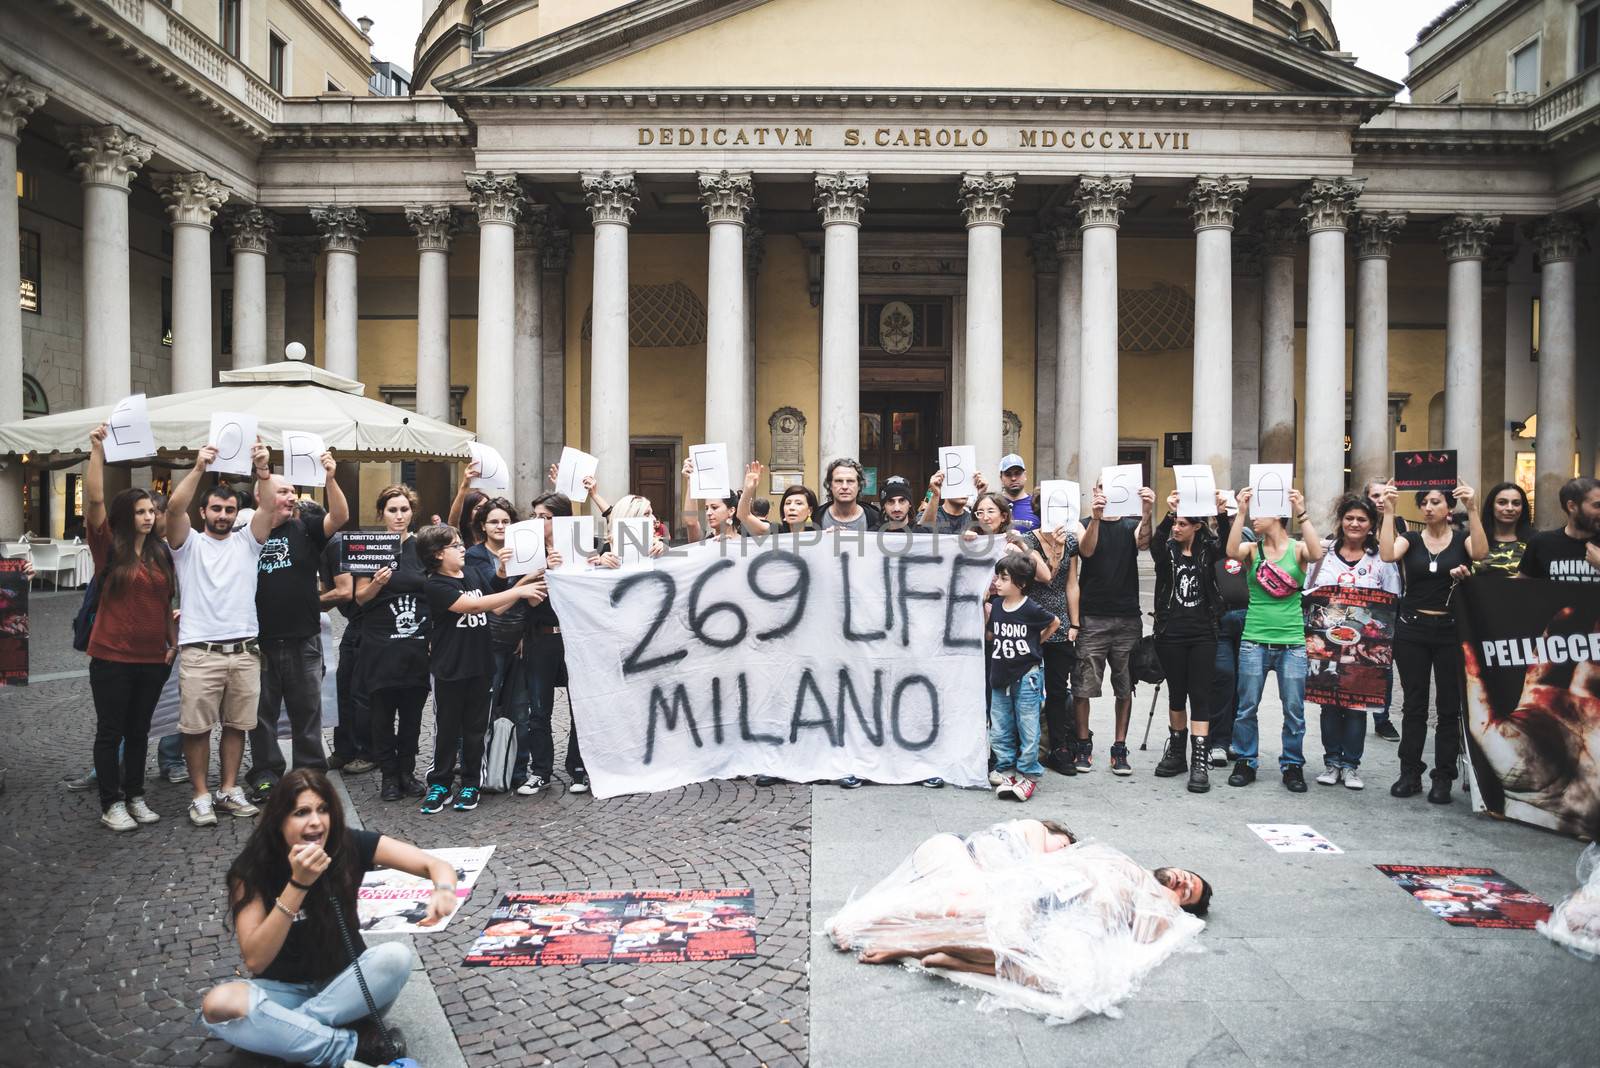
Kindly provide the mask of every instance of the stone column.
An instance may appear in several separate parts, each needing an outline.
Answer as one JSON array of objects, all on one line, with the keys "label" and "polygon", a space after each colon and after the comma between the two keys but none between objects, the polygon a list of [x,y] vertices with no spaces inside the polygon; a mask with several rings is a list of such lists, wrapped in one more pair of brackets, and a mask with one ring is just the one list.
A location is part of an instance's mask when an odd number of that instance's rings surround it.
[{"label": "stone column", "polygon": [[1581,222],[1572,216],[1551,216],[1531,226],[1528,234],[1536,244],[1541,269],[1540,292],[1540,338],[1537,388],[1536,479],[1535,517],[1540,528],[1551,529],[1564,525],[1565,517],[1558,498],[1560,486],[1572,475],[1578,392],[1576,321],[1577,311],[1577,259],[1588,247]]},{"label": "stone column", "polygon": [[1048,219],[1042,219],[1040,228],[1029,236],[1033,283],[1034,314],[1034,403],[1032,412],[1034,453],[1030,467],[1034,480],[1052,476],[1057,469],[1056,442],[1058,425],[1055,394],[1058,362],[1059,323],[1057,301],[1059,286],[1060,266],[1055,244],[1055,234]]},{"label": "stone column", "polygon": [[1268,213],[1263,230],[1263,261],[1260,398],[1260,463],[1294,462],[1296,454],[1295,385],[1295,301],[1294,270],[1299,231],[1298,222],[1286,213]]},{"label": "stone column", "polygon": [[128,184],[153,154],[153,146],[117,126],[82,127],[78,141],[69,148],[83,182],[83,292],[91,297],[85,306],[83,346],[83,401],[86,406],[113,405],[131,392],[130,278]]},{"label": "stone column", "polygon": [[1233,265],[1233,360],[1235,391],[1233,399],[1233,468],[1235,484],[1248,474],[1249,465],[1258,462],[1261,436],[1260,390],[1262,363],[1262,298],[1261,289],[1262,261],[1259,234],[1236,227],[1232,242]]},{"label": "stone column", "polygon": [[[20,132],[32,112],[43,105],[47,96],[40,87],[25,77],[0,67],[0,175],[7,179],[0,191],[0,294],[18,294],[20,286],[20,256],[19,215],[15,179]],[[21,310],[17,299],[4,299],[0,301],[0,423],[23,419],[23,367]],[[27,520],[22,509],[22,464],[8,461],[0,472],[0,536],[11,539],[23,533]]]},{"label": "stone column", "polygon": [[277,222],[276,217],[261,209],[252,207],[230,211],[226,223],[232,255],[233,281],[233,312],[232,325],[234,368],[261,366],[268,361],[267,328],[268,299],[267,288],[267,259]]},{"label": "stone column", "polygon": [[422,416],[450,422],[450,337],[448,272],[450,243],[457,230],[454,208],[447,204],[406,207],[404,215],[418,242],[417,349],[415,409]]},{"label": "stone column", "polygon": [[868,175],[843,171],[815,176],[815,200],[824,228],[824,270],[819,412],[819,466],[824,467],[835,458],[856,458],[859,450],[859,232],[861,217],[868,200]]},{"label": "stone column", "polygon": [[744,241],[745,287],[745,340],[744,357],[750,419],[742,429],[742,454],[749,459],[757,459],[757,443],[759,436],[759,419],[756,401],[757,332],[756,327],[758,284],[765,248],[765,232],[757,226],[747,222]]},{"label": "stone column", "polygon": [[1445,386],[1444,448],[1457,450],[1458,478],[1479,490],[1482,465],[1482,404],[1483,390],[1482,283],[1483,261],[1501,217],[1472,212],[1455,216],[1440,227],[1440,238],[1448,263]]},{"label": "stone column", "polygon": [[1227,176],[1200,176],[1189,190],[1188,201],[1196,230],[1195,321],[1192,366],[1192,462],[1211,466],[1219,487],[1232,485],[1233,388],[1232,234],[1235,214],[1249,185],[1246,180]]},{"label": "stone column", "polygon": [[325,254],[324,305],[324,356],[322,364],[330,372],[354,380],[359,379],[357,258],[360,244],[367,227],[366,215],[358,208],[330,206],[323,208],[311,208],[310,213],[322,236],[322,247]]},{"label": "stone column", "polygon": [[1388,267],[1393,237],[1407,222],[1404,212],[1362,212],[1357,219],[1356,319],[1354,337],[1354,362],[1351,407],[1351,486],[1359,489],[1372,480],[1388,476],[1392,462],[1389,433],[1388,374]]},{"label": "stone column", "polygon": [[516,410],[514,427],[516,462],[513,472],[514,500],[524,507],[546,489],[543,463],[545,431],[543,347],[543,273],[541,255],[549,207],[525,202],[516,232],[515,249],[515,305],[513,359],[513,376]]},{"label": "stone column", "polygon": [[749,172],[699,172],[698,185],[709,234],[707,303],[706,376],[704,423],[704,442],[727,442],[731,470],[740,471],[750,458],[744,436],[751,419],[746,345],[745,302],[747,280],[744,268],[744,229],[752,204],[752,180]]},{"label": "stone column", "polygon": [[[316,363],[315,302],[316,266],[321,244],[320,237],[279,237],[276,243],[284,268],[284,344],[297,341],[306,348],[306,361]],[[281,356],[282,352],[270,354],[275,359]]]},{"label": "stone column", "polygon": [[173,265],[172,300],[172,392],[179,393],[210,388],[214,383],[212,349],[211,221],[230,193],[226,186],[201,172],[170,175],[157,182],[172,226]]},{"label": "stone column", "polygon": [[1083,265],[1082,251],[1083,247],[1082,232],[1075,223],[1064,223],[1053,231],[1058,262],[1057,293],[1057,357],[1054,387],[1056,465],[1050,476],[1082,481],[1083,472],[1080,466],[1081,420],[1080,398]]},{"label": "stone column", "polygon": [[1082,245],[1082,267],[1079,407],[1080,433],[1078,473],[1086,498],[1104,467],[1116,464],[1118,448],[1118,399],[1119,387],[1117,235],[1123,203],[1131,190],[1131,175],[1090,176],[1082,176],[1073,198],[1079,210]]},{"label": "stone column", "polygon": [[1305,405],[1304,474],[1302,482],[1307,511],[1321,530],[1326,530],[1334,505],[1345,488],[1344,464],[1346,352],[1345,281],[1344,257],[1347,223],[1366,180],[1341,178],[1314,180],[1301,197],[1301,207],[1309,234]]},{"label": "stone column", "polygon": [[967,278],[966,364],[964,379],[964,411],[968,444],[975,447],[978,469],[998,479],[998,464],[1003,451],[1003,359],[1002,248],[1003,228],[1016,183],[1016,175],[988,172],[963,175],[958,200],[968,233]]},{"label": "stone column", "polygon": [[563,229],[553,229],[546,232],[540,252],[542,281],[542,342],[541,363],[543,371],[544,450],[541,470],[557,460],[567,436],[565,394],[566,344],[566,276],[572,252],[571,232]]},{"label": "stone column", "polygon": [[513,353],[515,342],[515,229],[522,209],[522,189],[516,175],[484,171],[465,174],[479,226],[479,248],[475,430],[478,440],[496,449],[513,472],[517,464],[515,427],[517,400],[515,393]]},{"label": "stone column", "polygon": [[637,202],[637,185],[633,173],[606,171],[581,175],[581,185],[594,228],[589,449],[599,460],[597,481],[609,500],[617,500],[628,488],[630,469],[630,348],[629,231]]}]

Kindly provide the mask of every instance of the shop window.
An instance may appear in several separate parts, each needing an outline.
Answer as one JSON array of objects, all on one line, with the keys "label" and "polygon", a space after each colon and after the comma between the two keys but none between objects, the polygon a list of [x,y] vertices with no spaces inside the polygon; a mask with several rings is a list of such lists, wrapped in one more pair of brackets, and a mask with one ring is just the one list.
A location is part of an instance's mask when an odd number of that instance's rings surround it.
[{"label": "shop window", "polygon": [[37,231],[21,229],[19,233],[20,243],[20,281],[19,290],[21,310],[40,314],[42,307],[41,248],[41,237]]}]

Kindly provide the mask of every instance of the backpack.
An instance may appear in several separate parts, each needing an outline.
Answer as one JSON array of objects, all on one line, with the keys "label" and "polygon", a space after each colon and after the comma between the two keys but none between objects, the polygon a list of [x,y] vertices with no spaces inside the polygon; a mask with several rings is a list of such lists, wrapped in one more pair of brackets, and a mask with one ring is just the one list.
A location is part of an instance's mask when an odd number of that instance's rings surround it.
[{"label": "backpack", "polygon": [[516,767],[517,753],[516,727],[510,718],[500,716],[493,719],[486,737],[481,776],[481,790],[491,793],[503,793],[509,791],[512,777]]},{"label": "backpack", "polygon": [[1156,648],[1156,639],[1152,633],[1140,637],[1130,656],[1129,665],[1130,674],[1136,682],[1155,684],[1163,682],[1165,677]]},{"label": "backpack", "polygon": [[72,622],[73,639],[72,644],[73,649],[80,652],[87,652],[98,608],[100,593],[101,576],[97,574],[90,581],[86,588],[78,610]]}]

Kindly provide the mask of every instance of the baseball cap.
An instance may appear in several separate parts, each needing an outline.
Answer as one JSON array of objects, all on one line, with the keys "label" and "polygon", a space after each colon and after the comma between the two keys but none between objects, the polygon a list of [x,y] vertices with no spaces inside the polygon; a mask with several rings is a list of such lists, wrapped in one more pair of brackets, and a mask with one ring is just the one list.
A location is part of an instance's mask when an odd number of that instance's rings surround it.
[{"label": "baseball cap", "polygon": [[908,480],[900,476],[893,476],[885,480],[879,494],[880,501],[885,502],[895,497],[903,497],[909,500],[914,500]]},{"label": "baseball cap", "polygon": [[1001,458],[998,469],[1002,472],[1015,468],[1021,468],[1026,471],[1026,466],[1021,456],[1014,453],[1010,453]]}]

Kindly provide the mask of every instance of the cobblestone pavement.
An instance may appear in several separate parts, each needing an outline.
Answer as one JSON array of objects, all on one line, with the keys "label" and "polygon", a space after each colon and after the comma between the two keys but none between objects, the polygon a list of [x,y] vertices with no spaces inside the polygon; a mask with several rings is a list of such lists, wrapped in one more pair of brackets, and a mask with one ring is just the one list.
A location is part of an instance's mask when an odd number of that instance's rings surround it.
[{"label": "cobblestone pavement", "polygon": [[[375,774],[346,780],[365,826],[431,847],[495,844],[496,853],[461,917],[443,932],[416,939],[423,963],[469,1065],[527,1064],[792,1065],[807,1061],[810,808],[808,788],[715,782],[664,793],[599,801],[555,786],[536,797],[492,796],[474,813],[423,817],[412,803],[381,803]],[[259,1065],[204,1036],[194,1022],[200,994],[241,967],[235,941],[224,923],[223,872],[250,832],[250,821],[226,819],[215,829],[193,829],[184,818],[186,788],[151,781],[148,800],[164,819],[135,833],[115,835],[100,826],[94,793],[68,794],[58,783],[88,766],[93,715],[87,678],[69,678],[0,692],[8,785],[0,800],[0,893],[9,913],[0,928],[0,1065]],[[757,959],[667,965],[468,969],[459,962],[502,892],[623,887],[726,887],[752,887],[761,924]],[[35,673],[86,669],[66,637],[77,597],[39,597],[34,606]]]}]

